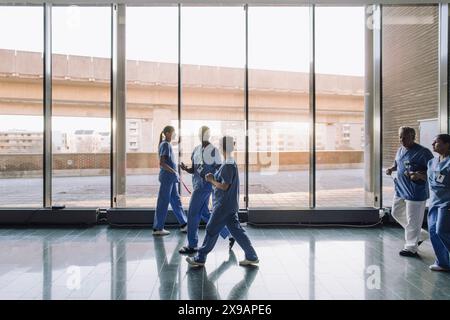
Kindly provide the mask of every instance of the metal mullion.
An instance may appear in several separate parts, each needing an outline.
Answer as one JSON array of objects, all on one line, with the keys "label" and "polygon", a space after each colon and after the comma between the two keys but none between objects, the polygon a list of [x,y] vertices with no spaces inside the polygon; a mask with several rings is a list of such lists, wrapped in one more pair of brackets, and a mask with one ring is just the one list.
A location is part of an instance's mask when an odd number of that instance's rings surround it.
[{"label": "metal mullion", "polygon": [[125,96],[126,92],[125,77],[125,49],[126,7],[122,4],[113,4],[112,28],[112,37],[111,80],[112,128],[111,137],[112,144],[111,148],[112,152],[112,157],[111,161],[112,165],[112,202],[114,207],[126,207],[126,201],[125,193],[126,189],[126,100]]},{"label": "metal mullion", "polygon": [[311,209],[316,207],[316,126],[316,90],[315,67],[315,5],[311,5],[310,10],[310,60],[309,83],[309,100],[310,104],[309,113],[309,139],[310,143],[309,148],[309,205]]},{"label": "metal mullion", "polygon": [[244,94],[245,100],[244,104],[245,112],[245,202],[246,210],[249,211],[249,85],[248,56],[248,7],[247,3],[244,7],[245,13],[245,73]]},{"label": "metal mullion", "polygon": [[[181,170],[180,166],[181,156],[181,114],[182,94],[181,71],[182,73],[181,66],[181,4],[178,4],[178,56],[177,77],[177,81],[178,85],[177,92],[177,102],[178,124],[178,173],[181,177]],[[178,183],[178,191],[181,196],[182,191],[181,184],[181,179]]]},{"label": "metal mullion", "polygon": [[365,202],[370,204],[373,207],[381,207],[380,203],[381,197],[381,111],[380,107],[381,95],[380,76],[381,72],[380,65],[381,50],[380,45],[380,8],[374,5],[365,6],[365,21],[366,25],[365,30],[365,84],[364,89],[365,91],[364,100],[365,141],[364,156]]},{"label": "metal mullion", "polygon": [[439,87],[438,85],[439,93],[439,117],[439,129],[440,133],[448,133],[449,131],[448,88],[448,53],[449,31],[448,33],[449,23],[448,24],[449,17],[448,4],[440,4],[439,7],[439,66],[438,70],[439,76]]},{"label": "metal mullion", "polygon": [[46,2],[43,7],[44,13],[44,59],[43,63],[44,81],[43,96],[44,104],[43,102],[44,130],[43,153],[43,167],[44,171],[43,180],[43,206],[47,208],[52,207],[52,5]]},{"label": "metal mullion", "polygon": [[374,207],[382,208],[382,163],[383,159],[382,148],[382,8],[380,4],[375,6],[374,14],[373,45],[373,86],[374,84],[373,91],[374,92],[373,99],[373,155],[375,159],[373,163],[372,180],[373,178],[374,202]]},{"label": "metal mullion", "polygon": [[114,40],[115,32],[115,23],[117,18],[115,8],[113,3],[111,6],[111,24],[110,28],[111,36],[111,46],[110,77],[110,138],[110,207],[113,208],[114,206],[115,191],[114,182],[114,177],[115,173],[114,168],[115,163],[114,160],[114,143],[115,139],[113,137],[115,131],[113,126],[115,117],[114,116],[114,107],[115,83],[116,83],[115,78],[114,58],[115,52],[115,38]]}]

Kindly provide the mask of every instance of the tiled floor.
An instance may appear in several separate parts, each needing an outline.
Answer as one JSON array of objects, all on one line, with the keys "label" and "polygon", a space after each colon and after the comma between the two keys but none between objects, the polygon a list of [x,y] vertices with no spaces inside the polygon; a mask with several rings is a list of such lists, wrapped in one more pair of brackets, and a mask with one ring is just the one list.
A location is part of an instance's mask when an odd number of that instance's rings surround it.
[{"label": "tiled floor", "polygon": [[[399,257],[398,252],[403,243],[401,229],[386,226],[378,228],[261,228],[247,227],[249,235],[257,250],[261,262],[258,268],[239,267],[236,262],[244,257],[242,251],[237,245],[232,252],[228,252],[227,241],[219,240],[215,251],[209,255],[205,268],[195,269],[188,267],[184,257],[179,255],[177,251],[186,242],[185,235],[176,230],[165,238],[154,238],[149,229],[112,229],[104,226],[83,229],[0,229],[0,299],[271,299],[450,299],[450,274],[436,273],[428,270],[428,265],[433,262],[433,252],[429,241],[420,246],[422,259]],[[200,239],[205,234],[202,229]]]}]

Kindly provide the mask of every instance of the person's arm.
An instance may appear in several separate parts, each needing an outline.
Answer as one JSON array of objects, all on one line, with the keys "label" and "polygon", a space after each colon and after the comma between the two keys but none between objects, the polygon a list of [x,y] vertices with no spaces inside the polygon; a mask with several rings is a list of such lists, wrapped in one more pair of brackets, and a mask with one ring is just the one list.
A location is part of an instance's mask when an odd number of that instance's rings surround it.
[{"label": "person's arm", "polygon": [[180,168],[190,174],[193,174],[194,172],[194,167],[193,162],[191,167],[187,167],[182,161],[180,167]]},{"label": "person's arm", "polygon": [[[416,181],[422,180],[423,181],[427,181],[427,171],[425,170],[417,170],[419,171],[411,172],[409,176],[411,180]],[[430,160],[433,159],[433,154],[427,149],[425,149],[423,161],[423,165],[425,169],[426,168]]]},{"label": "person's arm", "polygon": [[422,180],[425,181],[427,180],[427,173],[424,171],[418,171],[414,172],[411,172],[409,176],[411,180],[416,181]]},{"label": "person's arm", "polygon": [[197,146],[192,153],[191,156],[191,166],[190,168],[186,166],[183,162],[182,163],[181,161],[180,168],[190,174],[194,174],[194,160],[195,154],[197,150]]},{"label": "person's arm", "polygon": [[164,170],[175,174],[178,175],[178,173],[171,167],[167,164],[170,155],[170,151],[169,144],[166,142],[162,143],[159,150],[160,167]]},{"label": "person's arm", "polygon": [[160,157],[160,167],[161,167],[165,170],[169,172],[173,173],[177,175],[178,173],[171,167],[167,164],[167,162],[168,156],[164,155]]},{"label": "person's arm", "polygon": [[219,182],[215,179],[213,174],[208,174],[205,178],[208,182],[212,183],[215,187],[221,190],[226,191],[229,189],[233,181],[234,177],[236,173],[234,167],[230,165],[225,165],[220,172],[220,177],[223,182]]},{"label": "person's arm", "polygon": [[389,168],[386,169],[386,175],[390,175],[393,173],[391,172],[397,171],[397,164],[395,160],[394,161],[393,166]]},{"label": "person's arm", "polygon": [[230,184],[226,183],[221,183],[216,180],[215,179],[213,174],[212,173],[208,173],[205,177],[206,181],[210,182],[213,186],[221,190],[226,191],[227,191],[230,186]]}]

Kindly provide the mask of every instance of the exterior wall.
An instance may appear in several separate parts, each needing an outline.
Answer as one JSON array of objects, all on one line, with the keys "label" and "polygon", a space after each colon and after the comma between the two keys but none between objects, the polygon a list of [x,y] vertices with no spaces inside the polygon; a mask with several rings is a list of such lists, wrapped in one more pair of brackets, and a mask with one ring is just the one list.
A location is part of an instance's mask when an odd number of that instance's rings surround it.
[{"label": "exterior wall", "polygon": [[36,132],[16,131],[4,131],[0,133],[0,153],[36,153],[42,151],[43,145],[43,133]]},{"label": "exterior wall", "polygon": [[[98,175],[109,175],[110,162],[110,158],[109,154],[101,153],[81,153],[71,154],[66,153],[53,155],[53,170],[57,173],[60,171],[69,170],[61,174],[66,176],[77,175],[78,170],[86,170],[91,174]],[[275,159],[271,165],[279,165],[281,169],[286,170],[307,169],[309,162],[309,157],[308,152],[297,152],[265,153],[249,152],[249,159],[250,170],[254,171],[269,167],[270,163],[265,160]],[[0,177],[35,176],[42,176],[42,154],[32,154],[28,155],[20,154],[5,154],[0,157]],[[341,165],[358,167],[363,161],[363,151],[341,151],[337,152],[329,151],[317,151],[317,164],[323,168],[337,168]],[[128,173],[133,173],[133,169],[146,169],[144,170],[135,170],[139,172],[154,173],[158,171],[159,165],[158,155],[155,153],[127,153],[127,170],[130,169]],[[244,159],[244,153],[236,153],[236,159]],[[186,153],[184,157],[190,157]]]},{"label": "exterior wall", "polygon": [[417,135],[416,141],[420,141],[419,120],[437,118],[438,112],[438,7],[409,7],[405,6],[397,7],[383,6],[383,13],[382,73],[383,79],[382,87],[383,93],[383,166],[391,166],[399,145],[398,138],[398,127],[403,126],[410,126],[416,129]]}]

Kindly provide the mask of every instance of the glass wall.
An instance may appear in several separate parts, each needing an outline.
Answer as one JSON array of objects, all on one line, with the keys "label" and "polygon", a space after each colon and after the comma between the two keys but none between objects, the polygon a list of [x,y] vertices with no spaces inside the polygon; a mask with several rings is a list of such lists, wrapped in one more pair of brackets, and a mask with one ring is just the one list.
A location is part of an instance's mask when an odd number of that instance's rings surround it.
[{"label": "glass wall", "polygon": [[316,60],[316,112],[317,116],[316,125],[316,162],[317,166],[316,177],[316,207],[353,207],[371,205],[373,203],[366,203],[364,188],[364,69],[365,46],[364,39],[365,26],[364,7],[317,7],[315,20]]},{"label": "glass wall", "polygon": [[383,109],[382,113],[383,179],[383,206],[391,206],[394,193],[394,184],[395,174],[388,176],[384,174],[387,168],[393,165],[396,152],[400,146],[398,132],[399,126],[410,126],[416,130],[416,142],[432,150],[431,145],[434,136],[439,133],[438,116],[438,69],[439,37],[438,6],[384,6],[382,12],[382,87],[382,103]]},{"label": "glass wall", "polygon": [[[156,202],[159,186],[158,176],[159,170],[158,147],[160,133],[167,124],[178,128],[178,21],[178,7],[126,7],[126,60],[126,98],[127,102],[126,139],[127,164],[126,173],[126,204],[130,207],[156,207]],[[176,145],[173,150],[177,153]]]},{"label": "glass wall", "polygon": [[[245,12],[242,7],[183,7],[181,13],[181,52],[182,74],[181,82],[182,90],[181,120],[182,162],[191,163],[190,156],[194,147],[199,144],[198,131],[200,126],[205,125],[211,129],[211,143],[219,147],[219,138],[227,134],[236,138],[236,146],[235,157],[239,168],[240,180],[240,206],[245,208],[245,110],[244,106],[245,62]],[[191,188],[191,176],[183,174],[185,183]],[[188,198],[183,197],[184,203],[188,204]],[[182,189],[183,195],[188,196],[187,192]]]},{"label": "glass wall", "polygon": [[111,48],[111,7],[81,7],[71,6],[69,7],[53,7],[52,12],[52,88],[53,108],[52,131],[53,159],[53,185],[52,196],[54,204],[63,204],[70,207],[110,207],[110,80]]},{"label": "glass wall", "polygon": [[0,6],[0,40],[0,200],[0,207],[39,207],[43,205],[43,64],[43,6],[29,7],[14,7]]},{"label": "glass wall", "polygon": [[[226,134],[236,138],[241,187],[241,208],[246,208],[245,191],[248,184],[250,208],[305,208],[309,206],[309,117],[310,7],[248,7],[248,52],[245,47],[246,15],[243,6],[225,7],[167,6],[163,7],[126,7],[126,143],[127,161],[126,207],[155,207],[159,185],[158,142],[162,128],[167,125],[180,126],[180,143],[173,141],[174,152],[189,164],[192,150],[199,143],[198,130],[203,124],[211,128],[211,142],[218,146],[220,137]],[[52,11],[52,140],[53,144],[52,203],[73,207],[110,207],[111,7],[53,6]],[[363,7],[315,7],[316,125],[316,207],[364,207],[373,205],[365,195],[365,122],[364,101],[365,13]],[[43,10],[41,6],[0,6],[0,28],[12,31],[0,34],[0,185],[1,207],[42,207],[43,178]],[[416,128],[418,143],[430,148],[433,136],[438,133],[438,65],[439,34],[438,5],[382,6],[382,104],[383,204],[389,207],[393,194],[393,177],[384,176],[384,171],[391,166],[398,146],[398,127],[406,125]],[[245,54],[248,58],[249,132],[245,133]],[[181,188],[183,204],[188,205],[191,176],[183,172],[182,176],[187,188]],[[249,156],[249,179],[245,182],[246,152]],[[181,82],[178,83],[178,62],[181,62]],[[246,151],[246,133],[250,139]]]},{"label": "glass wall", "polygon": [[249,100],[249,206],[261,208],[268,207],[309,207],[309,68],[310,46],[309,7],[248,7],[248,31]]}]

